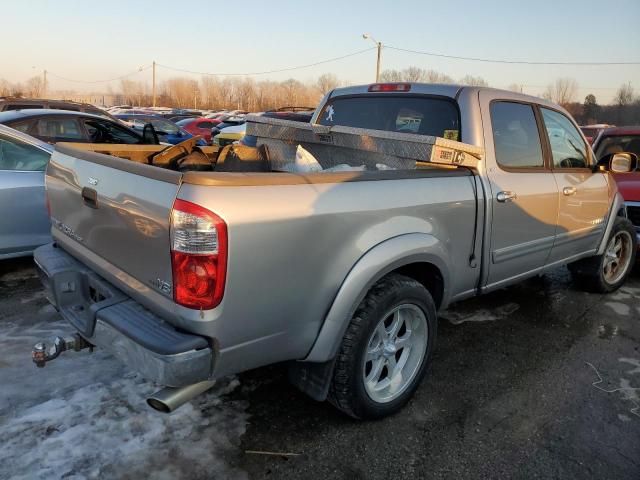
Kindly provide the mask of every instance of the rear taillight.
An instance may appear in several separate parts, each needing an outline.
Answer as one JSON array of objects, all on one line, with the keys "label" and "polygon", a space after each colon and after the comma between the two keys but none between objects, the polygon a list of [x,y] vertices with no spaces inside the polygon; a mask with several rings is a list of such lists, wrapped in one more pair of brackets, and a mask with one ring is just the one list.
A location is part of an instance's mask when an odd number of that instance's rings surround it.
[{"label": "rear taillight", "polygon": [[51,217],[51,208],[49,198],[47,193],[45,191],[45,203],[48,216]]},{"label": "rear taillight", "polygon": [[193,203],[177,199],[173,206],[171,222],[171,242],[174,300],[182,306],[197,309],[211,309],[217,306],[223,298],[226,278],[227,256],[227,227],[225,222],[218,216],[206,209]]},{"label": "rear taillight", "polygon": [[371,92],[406,92],[410,91],[411,87],[410,83],[379,83],[377,84],[373,84],[369,86],[368,91]]}]

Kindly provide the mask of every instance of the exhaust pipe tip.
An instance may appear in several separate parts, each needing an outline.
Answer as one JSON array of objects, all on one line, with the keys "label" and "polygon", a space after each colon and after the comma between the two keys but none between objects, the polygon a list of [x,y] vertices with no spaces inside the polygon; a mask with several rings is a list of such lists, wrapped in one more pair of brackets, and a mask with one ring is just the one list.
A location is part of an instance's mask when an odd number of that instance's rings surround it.
[{"label": "exhaust pipe tip", "polygon": [[215,385],[215,381],[205,381],[183,387],[166,387],[150,396],[146,401],[149,406],[159,412],[169,414],[198,395],[203,393],[211,388]]},{"label": "exhaust pipe tip", "polygon": [[151,397],[146,400],[146,401],[149,406],[155,410],[162,413],[171,413],[172,411],[170,407],[167,404],[157,398]]}]

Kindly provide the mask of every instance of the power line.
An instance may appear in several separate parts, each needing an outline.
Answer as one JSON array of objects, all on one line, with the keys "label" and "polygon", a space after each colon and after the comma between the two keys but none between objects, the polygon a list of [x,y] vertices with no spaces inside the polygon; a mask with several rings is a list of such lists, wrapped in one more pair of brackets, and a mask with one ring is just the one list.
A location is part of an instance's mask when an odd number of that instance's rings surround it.
[{"label": "power line", "polygon": [[79,80],[67,78],[56,74],[48,70],[47,71],[48,74],[59,79],[66,81],[77,83],[95,84],[100,83],[106,83],[126,78],[151,68],[151,65],[141,67],[135,71],[124,75],[109,79],[101,80]]},{"label": "power line", "polygon": [[404,52],[429,56],[460,60],[472,61],[489,63],[512,64],[539,65],[564,65],[579,66],[632,65],[640,65],[640,62],[556,62],[527,61],[523,60],[508,60],[473,57],[468,57],[451,55],[431,52],[414,50],[391,46],[389,45],[384,45],[384,48]]},{"label": "power line", "polygon": [[377,47],[369,47],[371,48],[364,49],[341,56],[320,61],[309,64],[302,65],[267,71],[254,72],[236,73],[215,73],[194,71],[160,64],[156,64],[156,66],[171,70],[192,74],[211,76],[250,76],[270,74],[296,70],[307,68],[340,60],[358,55],[375,49]]}]

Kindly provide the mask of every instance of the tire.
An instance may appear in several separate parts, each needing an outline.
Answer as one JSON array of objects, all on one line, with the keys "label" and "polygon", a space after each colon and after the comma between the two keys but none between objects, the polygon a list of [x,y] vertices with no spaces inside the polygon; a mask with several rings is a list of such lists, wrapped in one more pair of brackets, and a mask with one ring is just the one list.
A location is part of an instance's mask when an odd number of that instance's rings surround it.
[{"label": "tire", "polygon": [[637,249],[637,240],[635,228],[629,220],[623,217],[617,217],[610,233],[604,254],[584,259],[569,265],[569,269],[580,287],[587,291],[597,293],[608,293],[616,290],[623,285],[635,264]]},{"label": "tire", "polygon": [[346,414],[357,419],[376,419],[390,415],[400,410],[412,396],[424,376],[434,350],[437,331],[437,318],[435,304],[429,292],[422,284],[406,276],[391,274],[377,282],[370,290],[357,309],[344,335],[337,357],[328,399],[333,405]]}]

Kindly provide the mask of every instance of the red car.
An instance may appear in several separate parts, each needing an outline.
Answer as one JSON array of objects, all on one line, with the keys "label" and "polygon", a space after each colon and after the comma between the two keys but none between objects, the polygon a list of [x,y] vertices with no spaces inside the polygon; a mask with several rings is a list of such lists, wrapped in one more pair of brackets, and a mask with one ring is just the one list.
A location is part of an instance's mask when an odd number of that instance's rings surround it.
[{"label": "red car", "polygon": [[211,144],[212,138],[211,129],[218,124],[221,120],[202,117],[198,118],[190,118],[178,121],[177,124],[185,130],[194,135],[199,135],[209,144]]},{"label": "red car", "polygon": [[[595,156],[598,160],[607,155],[623,152],[634,153],[640,158],[640,126],[632,127],[617,127],[604,129],[598,136],[593,145]],[[618,174],[614,175],[620,192],[624,199],[627,210],[628,217],[634,225],[638,234],[638,238],[640,241],[640,170],[636,169],[636,171],[624,174]]]}]

